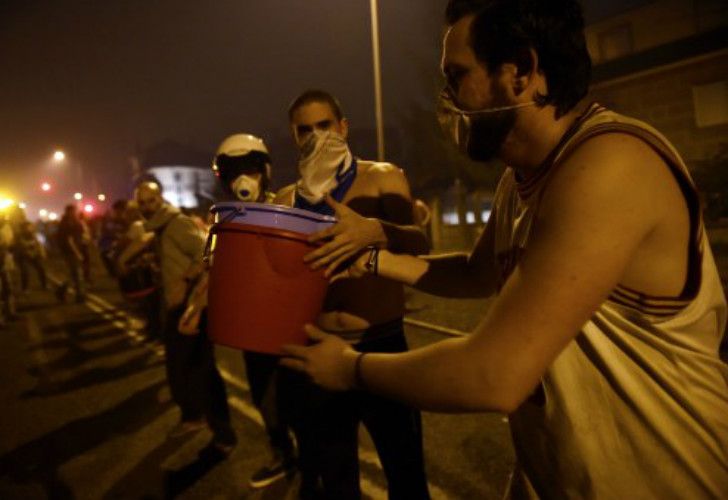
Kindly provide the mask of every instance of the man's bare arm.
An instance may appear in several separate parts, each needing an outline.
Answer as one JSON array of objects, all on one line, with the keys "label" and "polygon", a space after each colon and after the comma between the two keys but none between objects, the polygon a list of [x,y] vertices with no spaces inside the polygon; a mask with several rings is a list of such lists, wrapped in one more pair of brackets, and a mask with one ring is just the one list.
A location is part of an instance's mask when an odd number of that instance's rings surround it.
[{"label": "man's bare arm", "polygon": [[[444,297],[461,298],[481,298],[488,297],[496,291],[499,278],[498,269],[493,255],[494,235],[495,228],[494,223],[488,223],[470,254],[456,253],[415,257],[414,256],[393,254],[385,250],[380,251],[378,255],[377,273],[381,276],[416,288],[427,293]],[[364,252],[343,275],[358,277],[374,271],[368,264],[369,254]]]},{"label": "man's bare arm", "polygon": [[326,274],[331,275],[342,263],[355,256],[368,246],[387,248],[394,252],[416,255],[428,253],[430,248],[426,235],[419,226],[414,225],[413,209],[409,186],[403,172],[392,164],[377,164],[367,172],[368,178],[377,187],[379,204],[382,209],[381,218],[363,217],[347,206],[327,197],[327,202],[334,210],[338,222],[334,226],[313,235],[308,239],[312,243],[323,243],[321,247],[305,256],[305,260],[315,269],[326,267]]}]

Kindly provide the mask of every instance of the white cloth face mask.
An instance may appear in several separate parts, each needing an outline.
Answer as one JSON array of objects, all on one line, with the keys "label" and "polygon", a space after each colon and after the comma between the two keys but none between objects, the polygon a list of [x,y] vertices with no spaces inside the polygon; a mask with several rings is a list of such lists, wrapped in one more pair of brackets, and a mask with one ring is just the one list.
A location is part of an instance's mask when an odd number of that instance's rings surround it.
[{"label": "white cloth face mask", "polygon": [[296,185],[296,192],[310,203],[315,204],[323,200],[326,194],[337,186],[337,173],[339,176],[351,168],[353,158],[344,137],[339,133],[332,131],[322,131],[314,130],[301,146],[298,167],[300,178]]},{"label": "white cloth face mask", "polygon": [[240,201],[247,202],[253,202],[257,201],[260,195],[260,174],[254,176],[256,177],[243,174],[236,178],[231,185],[232,192]]}]

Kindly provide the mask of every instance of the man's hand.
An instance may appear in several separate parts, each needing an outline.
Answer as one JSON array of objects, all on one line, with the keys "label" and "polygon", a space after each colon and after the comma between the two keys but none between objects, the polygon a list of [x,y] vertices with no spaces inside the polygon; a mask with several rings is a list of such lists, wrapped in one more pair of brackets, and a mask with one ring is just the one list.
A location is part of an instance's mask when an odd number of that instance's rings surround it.
[{"label": "man's hand", "polygon": [[199,332],[199,326],[202,309],[195,304],[189,304],[179,321],[178,328],[179,333],[183,335],[197,335]]},{"label": "man's hand", "polygon": [[368,274],[372,274],[372,269],[368,266],[371,254],[371,250],[367,251],[365,250],[348,265],[344,268],[339,270],[330,276],[329,280],[329,284],[333,283],[341,279],[348,279],[359,278]]},{"label": "man's hand", "polygon": [[317,343],[311,346],[285,345],[282,349],[286,356],[281,359],[280,364],[285,367],[306,373],[317,384],[329,390],[342,391],[353,389],[355,385],[355,378],[354,367],[357,354],[346,342],[337,336],[328,334],[312,325],[306,325],[304,328],[309,337]]},{"label": "man's hand", "polygon": [[323,245],[305,256],[304,260],[314,269],[326,267],[325,275],[329,277],[342,263],[358,254],[368,246],[374,246],[383,247],[386,243],[386,237],[381,224],[377,219],[363,217],[345,205],[335,200],[327,194],[326,203],[334,209],[337,220],[336,224],[324,230],[310,236],[308,242],[313,243],[327,241]]}]

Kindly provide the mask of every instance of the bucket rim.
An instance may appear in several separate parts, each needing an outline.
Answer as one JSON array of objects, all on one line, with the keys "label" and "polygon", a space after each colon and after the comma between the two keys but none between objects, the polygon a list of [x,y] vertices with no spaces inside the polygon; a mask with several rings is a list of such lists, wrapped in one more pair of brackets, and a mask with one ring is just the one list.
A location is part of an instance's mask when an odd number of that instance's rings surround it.
[{"label": "bucket rim", "polygon": [[222,232],[230,232],[245,233],[262,234],[270,236],[302,242],[313,247],[319,246],[308,241],[309,235],[307,234],[284,229],[248,224],[244,224],[233,222],[218,223],[213,230],[215,234]]},{"label": "bucket rim", "polygon": [[214,214],[224,211],[238,209],[242,208],[247,211],[276,213],[304,219],[319,223],[328,223],[332,224],[336,222],[336,218],[331,216],[319,214],[315,212],[310,211],[278,204],[250,202],[243,202],[232,201],[228,202],[222,202],[216,203],[210,208],[210,212]]}]

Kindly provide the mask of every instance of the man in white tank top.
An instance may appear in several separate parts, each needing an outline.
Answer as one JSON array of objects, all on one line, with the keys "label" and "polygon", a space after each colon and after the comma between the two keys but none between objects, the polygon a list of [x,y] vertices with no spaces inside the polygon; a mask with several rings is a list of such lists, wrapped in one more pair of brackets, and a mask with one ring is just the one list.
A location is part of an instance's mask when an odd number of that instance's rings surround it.
[{"label": "man in white tank top", "polygon": [[309,348],[290,346],[287,366],[305,371],[317,382],[331,389],[358,387],[435,411],[499,411],[509,415],[518,464],[509,495],[515,498],[728,498],[728,371],[717,355],[726,322],[726,302],[704,229],[697,195],[682,160],[668,141],[648,125],[585,102],[591,66],[584,42],[582,13],[576,0],[450,0],[441,63],[448,84],[439,101],[439,120],[461,149],[476,161],[499,157],[508,167],[498,187],[491,220],[470,254],[420,258],[373,250],[365,252],[347,272],[350,277],[373,272],[435,294],[458,297],[497,295],[474,334],[399,355],[356,353],[340,340],[312,327],[308,331],[318,344]]}]

